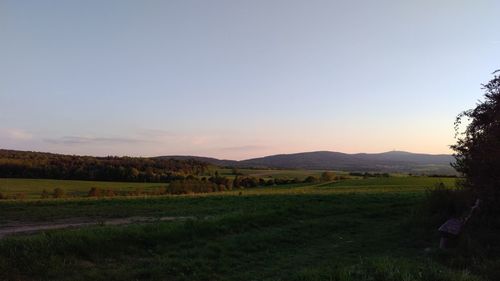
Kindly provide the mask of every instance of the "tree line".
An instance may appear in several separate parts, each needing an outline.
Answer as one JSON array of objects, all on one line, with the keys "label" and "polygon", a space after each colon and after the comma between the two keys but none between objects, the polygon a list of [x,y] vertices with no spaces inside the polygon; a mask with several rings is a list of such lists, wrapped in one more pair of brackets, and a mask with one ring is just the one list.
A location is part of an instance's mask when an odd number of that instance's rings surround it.
[{"label": "tree line", "polygon": [[[119,190],[105,189],[97,187],[91,187],[87,193],[83,194],[79,192],[68,194],[61,188],[54,188],[52,192],[44,189],[40,195],[40,199],[55,198],[80,197],[104,197],[127,196],[148,196],[171,195],[218,192],[239,189],[274,186],[281,185],[307,183],[319,183],[332,182],[349,178],[345,176],[336,176],[333,172],[325,171],[319,177],[309,176],[302,180],[295,178],[259,178],[251,176],[245,176],[241,174],[233,178],[222,176],[216,171],[212,176],[199,176],[189,175],[185,176],[179,175],[167,185],[150,190],[143,190],[141,187],[134,190]],[[28,196],[24,193],[16,193],[8,196],[0,193],[0,199],[24,199]]]},{"label": "tree line", "polygon": [[319,177],[309,176],[302,180],[295,178],[273,178],[267,179],[250,176],[244,176],[238,173],[234,179],[222,176],[220,176],[217,171],[212,177],[199,177],[189,176],[183,179],[179,179],[171,182],[169,186],[166,187],[165,194],[179,194],[202,193],[206,193],[231,190],[236,189],[250,188],[292,184],[307,183],[314,183],[331,182],[347,178],[343,176],[336,176],[333,172],[325,171]]},{"label": "tree line", "polygon": [[191,159],[187,160],[182,160],[159,158],[127,157],[118,157],[114,156],[100,157],[68,155],[35,152],[8,150],[0,149],[0,177],[7,178],[35,178],[79,180],[120,181],[143,182],[168,182],[178,179],[183,178],[188,175],[201,175],[208,172],[210,164]]}]

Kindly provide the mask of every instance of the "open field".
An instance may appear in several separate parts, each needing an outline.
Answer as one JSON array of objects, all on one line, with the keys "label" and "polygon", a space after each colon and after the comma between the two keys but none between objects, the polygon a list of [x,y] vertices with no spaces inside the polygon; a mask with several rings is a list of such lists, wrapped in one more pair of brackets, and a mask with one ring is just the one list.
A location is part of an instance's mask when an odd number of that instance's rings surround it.
[{"label": "open field", "polygon": [[[139,190],[146,191],[153,191],[159,188],[165,187],[168,183],[150,183],[128,182],[92,181],[70,180],[36,179],[0,178],[0,193],[7,196],[13,196],[17,194],[23,194],[26,199],[39,199],[43,190],[51,192],[56,188],[60,188],[64,190],[67,195],[79,197],[85,196],[92,187],[108,190],[127,192]],[[267,179],[274,178],[290,178],[288,179],[298,178],[302,180],[308,176],[312,176],[319,177],[323,171],[317,170],[287,170],[265,169],[238,169],[238,171],[245,176],[260,177]],[[232,173],[232,169],[216,169],[221,176],[232,178],[236,177]],[[336,172],[338,175],[346,173]]]},{"label": "open field", "polygon": [[[292,179],[297,178],[300,180],[302,180],[309,176],[319,177],[324,170],[313,170],[291,169],[254,169],[238,168],[237,171],[244,176],[250,176],[267,179],[272,178],[287,178]],[[232,169],[217,169],[220,175],[230,177],[234,177]],[[346,172],[332,171],[338,175],[346,175]]]},{"label": "open field", "polygon": [[187,220],[158,221],[120,226],[91,226],[79,229],[53,230],[33,235],[13,236],[0,240],[0,279],[15,280],[367,280],[488,280],[488,271],[463,262],[449,263],[436,248],[438,240],[436,228],[441,222],[422,217],[421,203],[425,189],[439,182],[452,186],[455,179],[421,178],[419,177],[362,179],[315,185],[299,185],[239,190],[214,194],[136,198],[38,200],[0,201],[1,226],[13,222],[47,222],[64,219],[92,218],[97,219],[141,216],[153,218],[168,217],[191,218]]},{"label": "open field", "polygon": [[[244,211],[253,211],[253,199],[260,203],[262,198],[276,198],[279,204],[287,201],[278,199],[297,198],[304,196],[333,196],[345,194],[350,195],[354,194],[378,196],[380,194],[393,194],[416,197],[422,197],[426,189],[443,182],[448,187],[454,186],[456,179],[452,178],[404,177],[384,178],[353,179],[330,183],[308,184],[304,183],[270,187],[264,187],[241,189],[219,193],[214,193],[174,196],[168,196],[96,198],[39,199],[13,200],[0,200],[0,226],[6,222],[21,221],[35,222],[40,221],[50,221],[55,219],[76,218],[88,217],[93,219],[138,216],[213,216],[225,211],[227,206]],[[35,180],[1,179],[14,184],[13,190],[6,190],[11,193],[18,188],[15,184],[23,186],[25,191],[32,195],[39,191],[38,182],[49,185],[55,182],[60,186],[66,186],[71,190],[82,189],[94,182],[81,181]],[[125,186],[150,186],[154,188],[156,184],[124,183],[101,182],[119,190]],[[76,182],[75,188],[71,185]],[[246,202],[251,202],[248,207]]]},{"label": "open field", "polygon": [[97,187],[103,189],[107,189],[115,191],[134,191],[138,189],[148,191],[163,187],[167,184],[163,183],[147,183],[125,182],[90,181],[63,180],[41,179],[34,179],[0,178],[0,193],[9,196],[21,193],[26,195],[26,198],[35,199],[39,198],[43,190],[51,192],[56,188],[62,188],[69,196],[85,196],[92,187]]},{"label": "open field", "polygon": [[[168,185],[167,183],[151,183],[129,182],[93,181],[68,180],[36,179],[0,178],[0,193],[10,197],[21,194],[25,199],[37,199],[41,197],[43,190],[51,192],[56,188],[60,188],[64,190],[67,195],[74,197],[81,197],[86,195],[93,186],[104,190],[110,190],[122,192],[134,191],[138,190],[145,191],[153,191],[157,189],[162,188]],[[246,176],[268,179],[273,178],[286,178],[291,179],[296,178],[302,180],[309,176],[320,177],[322,170],[302,170],[248,169],[238,169],[238,172]],[[231,169],[218,169],[217,171],[221,176],[225,176],[231,178],[235,177],[232,173]],[[345,175],[348,173],[342,172],[333,172],[337,175]],[[406,179],[411,179],[409,178],[405,176]]]}]

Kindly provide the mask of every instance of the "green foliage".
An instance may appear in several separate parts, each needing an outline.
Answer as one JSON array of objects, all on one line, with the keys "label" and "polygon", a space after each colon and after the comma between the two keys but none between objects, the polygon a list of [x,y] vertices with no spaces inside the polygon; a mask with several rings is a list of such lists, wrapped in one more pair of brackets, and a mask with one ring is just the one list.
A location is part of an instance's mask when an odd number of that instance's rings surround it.
[{"label": "green foliage", "polygon": [[[104,190],[99,188],[93,187],[88,191],[87,197],[113,197],[117,195],[118,194],[114,191],[109,189]],[[133,194],[136,195],[141,195],[138,191],[138,194]]]},{"label": "green foliage", "polygon": [[313,176],[308,176],[308,177],[304,179],[304,183],[315,183],[319,181],[318,178],[317,178]]},{"label": "green foliage", "polygon": [[100,197],[101,195],[101,190],[99,188],[93,187],[89,190],[88,195],[88,197]]},{"label": "green foliage", "polygon": [[[230,178],[221,176],[216,172],[215,176],[209,178],[208,181],[214,184],[219,187],[219,188],[215,190],[231,190],[233,186],[233,182]],[[194,179],[192,180],[196,180],[198,179]]]},{"label": "green foliage", "polygon": [[426,204],[426,208],[429,213],[434,216],[439,216],[443,220],[449,219],[451,217],[459,217],[469,210],[467,208],[473,204],[469,190],[458,189],[453,186],[446,186],[444,183],[440,182],[433,187],[426,190],[426,200],[423,202]]},{"label": "green foliage", "polygon": [[210,192],[223,191],[219,189],[224,189],[224,187],[219,186],[212,182],[208,181],[204,181],[193,179],[188,179],[184,180],[179,180],[171,182],[169,186],[165,189],[168,194],[177,194],[177,195],[181,194],[202,193],[208,193]]},{"label": "green foliage", "polygon": [[46,153],[6,150],[0,149],[0,177],[7,178],[35,178],[81,180],[124,181],[153,182],[165,182],[177,179],[183,175],[190,174],[199,175],[205,173],[210,166],[206,163],[194,160],[182,160],[159,158],[117,157],[97,157],[66,155]]},{"label": "green foliage", "polygon": [[320,179],[323,182],[327,182],[335,180],[335,175],[334,173],[329,171],[326,171],[322,173]]},{"label": "green foliage", "polygon": [[233,184],[233,186],[236,188],[251,188],[256,187],[260,185],[262,185],[262,186],[266,184],[264,181],[260,181],[258,178],[254,177],[242,177],[238,176],[234,179]]},{"label": "green foliage", "polygon": [[236,176],[241,175],[243,175],[242,171],[241,173],[238,168],[232,168],[231,171],[232,174]]},{"label": "green foliage", "polygon": [[[482,87],[485,91],[484,101],[478,103],[475,108],[461,113],[457,118],[455,125],[456,132],[459,137],[456,144],[452,146],[455,152],[456,163],[454,167],[465,176],[466,180],[464,186],[472,190],[475,194],[483,200],[483,211],[489,211],[494,215],[498,214],[500,203],[500,76],[494,74],[494,78]],[[460,128],[463,119],[467,119],[468,123],[464,132],[460,132]]]},{"label": "green foliage", "polygon": [[[487,84],[482,85],[485,92],[484,100],[479,102],[474,109],[465,111],[458,115],[455,124],[455,130],[458,136],[457,143],[451,147],[455,152],[456,162],[454,166],[457,171],[463,174],[465,178],[461,185],[465,189],[441,194],[440,201],[449,200],[448,204],[472,206],[472,202],[477,198],[481,199],[479,206],[467,224],[456,251],[460,253],[459,257],[468,262],[487,257],[497,257],[500,253],[500,219],[497,215],[500,211],[500,77],[496,71],[493,78]],[[461,132],[461,128],[464,119],[466,120],[465,131]]]},{"label": "green foliage", "polygon": [[45,189],[43,189],[41,195],[41,199],[46,199],[50,197],[50,193]]},{"label": "green foliage", "polygon": [[53,192],[53,198],[63,198],[65,195],[65,193],[63,189],[59,188],[55,188]]}]

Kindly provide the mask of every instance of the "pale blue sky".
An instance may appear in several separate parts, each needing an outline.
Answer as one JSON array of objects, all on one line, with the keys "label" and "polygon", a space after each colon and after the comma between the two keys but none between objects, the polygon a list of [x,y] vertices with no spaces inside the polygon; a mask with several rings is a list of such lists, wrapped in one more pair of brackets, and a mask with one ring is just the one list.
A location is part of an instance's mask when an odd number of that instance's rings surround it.
[{"label": "pale blue sky", "polygon": [[500,68],[500,1],[419,1],[359,1],[354,0],[334,1],[213,0],[145,1],[74,0],[48,1],[0,0],[0,148],[96,155],[141,155],[192,154],[237,159],[280,153],[319,150],[351,152],[379,152],[393,149],[432,153],[450,153],[448,146],[453,143],[453,120],[460,111],[472,107],[482,95],[480,84],[487,81],[494,70]]}]

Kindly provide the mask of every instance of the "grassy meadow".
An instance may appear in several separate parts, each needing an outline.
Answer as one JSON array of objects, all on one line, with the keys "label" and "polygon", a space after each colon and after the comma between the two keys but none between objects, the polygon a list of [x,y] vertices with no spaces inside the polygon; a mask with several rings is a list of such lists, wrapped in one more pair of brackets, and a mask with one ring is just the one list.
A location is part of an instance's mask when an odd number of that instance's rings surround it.
[{"label": "grassy meadow", "polygon": [[[290,169],[257,169],[239,168],[235,170],[243,176],[250,176],[267,179],[274,178],[287,178],[292,179],[296,178],[302,180],[309,176],[319,177],[324,170],[312,170]],[[230,177],[236,176],[233,174],[234,170],[232,169],[220,169],[220,168],[216,170],[220,175]],[[346,172],[335,171],[335,174],[340,175],[346,175]]]},{"label": "grassy meadow", "polygon": [[455,178],[392,177],[383,178],[354,179],[322,184],[299,184],[275,187],[263,187],[208,194],[148,197],[83,198],[37,200],[0,200],[0,227],[12,221],[36,222],[83,217],[100,218],[139,216],[161,217],[168,216],[190,217],[192,219],[167,222],[158,222],[120,226],[95,226],[78,229],[55,230],[29,235],[11,236],[0,240],[0,280],[312,280],[371,280],[491,280],[498,261],[491,261],[492,266],[481,268],[465,259],[456,258],[453,253],[437,251],[438,238],[436,229],[442,222],[426,217],[422,204],[426,189],[440,182],[452,188]]},{"label": "grassy meadow", "polygon": [[[137,191],[135,190],[148,191],[152,191],[169,185],[165,183],[118,182],[101,181],[64,180],[44,179],[1,178],[0,178],[0,193],[6,196],[10,197],[18,195],[23,198],[28,199],[37,199],[41,197],[43,190],[51,192],[56,188],[60,188],[64,190],[66,195],[70,197],[81,197],[86,195],[89,191],[93,187],[105,190],[111,190],[120,192]],[[309,176],[319,177],[323,171],[315,170],[286,170],[264,169],[238,169],[238,172],[245,176],[249,176],[266,179],[275,178],[297,178],[302,180]],[[232,169],[217,169],[216,171],[222,176],[233,178],[236,176],[232,173]]]},{"label": "grassy meadow", "polygon": [[91,181],[65,180],[40,179],[34,179],[0,178],[0,193],[8,196],[12,196],[18,194],[24,194],[27,199],[35,199],[39,198],[44,190],[51,192],[56,188],[62,188],[68,196],[85,196],[92,187],[98,187],[103,189],[107,189],[115,191],[130,191],[141,190],[148,191],[163,187],[167,184],[161,183],[146,183],[124,182]]}]

